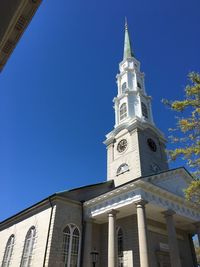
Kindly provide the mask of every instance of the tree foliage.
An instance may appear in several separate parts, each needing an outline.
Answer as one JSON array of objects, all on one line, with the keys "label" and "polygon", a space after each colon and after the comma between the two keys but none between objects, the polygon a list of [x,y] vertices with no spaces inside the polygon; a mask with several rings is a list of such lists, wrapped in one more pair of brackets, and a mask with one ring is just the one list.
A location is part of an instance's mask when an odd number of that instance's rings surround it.
[{"label": "tree foliage", "polygon": [[171,160],[175,160],[178,158],[184,159],[191,170],[193,175],[196,180],[192,183],[186,191],[186,198],[200,204],[200,146],[200,74],[195,72],[191,72],[188,76],[189,80],[189,84],[185,87],[185,95],[183,100],[173,101],[163,100],[163,103],[169,106],[171,110],[178,112],[179,116],[176,117],[176,127],[173,129],[169,129],[173,134],[169,137],[171,142],[171,143],[175,143],[175,149],[168,150],[168,155]]},{"label": "tree foliage", "polygon": [[185,193],[186,199],[190,200],[200,205],[200,181],[199,179],[197,180],[192,181],[188,188],[185,191]]}]

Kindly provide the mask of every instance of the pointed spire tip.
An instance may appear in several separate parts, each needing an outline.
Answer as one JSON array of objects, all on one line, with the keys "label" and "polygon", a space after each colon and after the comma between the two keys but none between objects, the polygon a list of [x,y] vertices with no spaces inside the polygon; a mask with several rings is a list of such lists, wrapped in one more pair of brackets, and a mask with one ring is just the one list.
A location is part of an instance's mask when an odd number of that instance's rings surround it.
[{"label": "pointed spire tip", "polygon": [[125,15],[125,29],[128,30],[128,26],[127,17]]},{"label": "pointed spire tip", "polygon": [[125,16],[125,32],[124,47],[124,54],[123,59],[130,58],[130,57],[134,57],[134,55],[132,51],[131,41],[130,38],[128,28],[127,18]]}]

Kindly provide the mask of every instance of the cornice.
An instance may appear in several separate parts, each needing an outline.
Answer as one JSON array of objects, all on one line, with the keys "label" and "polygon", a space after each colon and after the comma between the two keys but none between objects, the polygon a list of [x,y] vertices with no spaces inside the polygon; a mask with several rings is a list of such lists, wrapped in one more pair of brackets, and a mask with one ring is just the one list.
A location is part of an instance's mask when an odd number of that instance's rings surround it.
[{"label": "cornice", "polygon": [[153,125],[151,124],[147,121],[143,121],[138,117],[133,118],[135,119],[131,119],[119,125],[106,135],[106,139],[103,143],[107,145],[111,143],[111,140],[114,140],[116,135],[122,130],[125,129],[129,131],[130,132],[134,131],[137,128],[143,130],[148,128],[152,130],[159,138],[161,142],[166,143],[167,140],[165,138],[162,132]]},{"label": "cornice", "polygon": [[119,64],[120,68],[126,61],[131,62],[136,62],[140,67],[140,61],[139,61],[134,57],[129,57],[131,58],[127,58],[121,61]]},{"label": "cornice", "polygon": [[38,8],[41,3],[42,0],[31,0],[33,1],[25,0],[21,0],[17,5],[16,3],[16,8],[11,16],[11,18],[7,24],[5,26],[5,31],[1,40],[0,41],[0,71],[2,70],[11,54],[19,41],[26,28],[27,27]]},{"label": "cornice", "polygon": [[132,90],[129,88],[127,88],[124,93],[121,94],[116,97],[113,98],[113,102],[116,103],[117,101],[117,103],[122,99],[125,97],[127,97],[132,94],[136,94],[134,95],[138,94],[138,90]]},{"label": "cornice", "polygon": [[[200,221],[200,214],[197,210],[195,204],[187,201],[182,197],[176,195],[147,181],[141,178],[131,182],[123,186],[121,186],[111,191],[100,196],[85,202],[84,206],[89,217],[104,213],[111,209],[117,209],[124,206],[134,203],[141,199],[145,200],[154,205],[161,207],[165,210],[174,210],[178,214],[189,218],[195,221]],[[175,173],[183,173],[182,169],[179,169],[171,171],[171,176]],[[163,178],[164,173],[154,175]]]},{"label": "cornice", "polygon": [[193,179],[191,175],[184,169],[186,168],[177,168],[179,169],[175,169],[160,173],[159,175],[153,175],[149,177],[145,178],[149,182],[155,182],[160,180],[165,181],[169,179],[170,179],[171,175],[175,176],[176,175],[181,175],[181,177],[183,177],[187,182],[191,182]]}]

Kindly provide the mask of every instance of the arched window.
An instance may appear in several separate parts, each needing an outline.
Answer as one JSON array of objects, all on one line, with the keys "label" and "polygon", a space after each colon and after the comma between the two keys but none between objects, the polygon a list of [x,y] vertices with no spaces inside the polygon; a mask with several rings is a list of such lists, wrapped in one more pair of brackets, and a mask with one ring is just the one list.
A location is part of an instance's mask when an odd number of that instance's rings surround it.
[{"label": "arched window", "polygon": [[142,101],[141,103],[142,111],[142,115],[146,118],[148,118],[148,112],[147,107]]},{"label": "arched window", "polygon": [[127,108],[126,103],[123,103],[120,108],[120,120],[121,120],[127,117]]},{"label": "arched window", "polygon": [[20,267],[27,267],[31,266],[31,264],[33,248],[36,236],[36,230],[34,226],[32,226],[27,233],[24,244],[24,247],[21,262]]},{"label": "arched window", "polygon": [[119,175],[129,170],[129,166],[125,163],[121,164],[117,170],[117,175]]},{"label": "arched window", "polygon": [[123,253],[124,249],[123,244],[123,232],[121,228],[120,229],[119,227],[117,236],[118,248],[118,267],[122,267],[124,266],[123,262],[124,263]]},{"label": "arched window", "polygon": [[70,224],[71,225],[67,225],[63,232],[63,252],[64,258],[63,256],[64,266],[67,267],[78,267],[79,265],[79,260],[80,242],[80,233],[76,225]]},{"label": "arched window", "polygon": [[[64,230],[63,233],[63,253],[64,257],[63,259],[66,264],[67,264],[68,262],[69,254],[70,238],[70,229],[68,225]],[[64,265],[66,266],[68,265]]]},{"label": "arched window", "polygon": [[137,87],[141,89],[141,85],[138,81],[137,83]]},{"label": "arched window", "polygon": [[127,87],[127,83],[125,81],[122,85],[122,93],[124,93]]},{"label": "arched window", "polygon": [[6,246],[3,259],[2,266],[3,267],[9,267],[12,255],[14,243],[15,238],[14,235],[11,235],[8,240]]}]

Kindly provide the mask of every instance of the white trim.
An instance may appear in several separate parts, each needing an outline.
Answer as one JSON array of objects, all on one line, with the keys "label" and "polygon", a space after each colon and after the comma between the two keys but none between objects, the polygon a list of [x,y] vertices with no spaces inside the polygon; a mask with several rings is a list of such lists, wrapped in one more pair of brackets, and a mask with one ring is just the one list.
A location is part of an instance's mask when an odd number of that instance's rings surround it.
[{"label": "white trim", "polygon": [[[63,230],[63,234],[65,234],[64,230],[68,227],[69,227],[70,232],[70,236],[69,245],[68,254],[67,267],[70,267],[71,259],[72,248],[73,234],[74,230],[77,229],[79,233],[78,240],[78,249],[77,262],[77,266],[79,267],[80,265],[80,257],[81,241],[81,232],[77,225],[73,224],[75,223],[69,223],[71,224],[67,224],[67,225]],[[64,250],[65,248],[65,242],[63,248]],[[66,264],[64,261],[64,265]]]},{"label": "white trim", "polygon": [[[187,201],[182,197],[176,195],[149,182],[148,183],[148,177],[146,178],[140,179],[134,182],[134,181],[111,191],[100,196],[85,202],[84,205],[88,217],[94,217],[101,214],[105,213],[111,209],[117,209],[127,205],[129,205],[137,201],[141,198],[156,206],[160,207],[164,209],[171,209],[181,216],[188,218],[194,221],[200,221],[200,213],[196,207],[195,204]],[[176,174],[180,174],[190,180],[190,176],[186,172],[184,169],[177,169],[171,171],[155,175],[155,178],[151,177],[151,179],[161,178],[167,176]]]},{"label": "white trim", "polygon": [[[31,226],[27,232],[26,235],[24,242],[24,244],[21,258],[20,267],[29,267],[31,265],[33,253],[35,241],[36,239],[36,232],[37,234],[36,228],[35,226]],[[24,259],[27,259],[27,262],[23,263]],[[30,239],[30,243],[29,244],[27,242],[28,239]],[[29,246],[28,247],[27,253],[26,251],[27,247],[27,243]],[[26,253],[26,257],[25,258],[25,253]],[[30,233],[30,237],[29,235]]]},{"label": "white trim", "polygon": [[[8,239],[6,244],[3,256],[3,258],[1,266],[4,267],[8,267],[10,264],[13,252],[13,250],[15,242],[15,236],[13,233]],[[8,253],[8,255],[5,259],[5,257]]]}]

